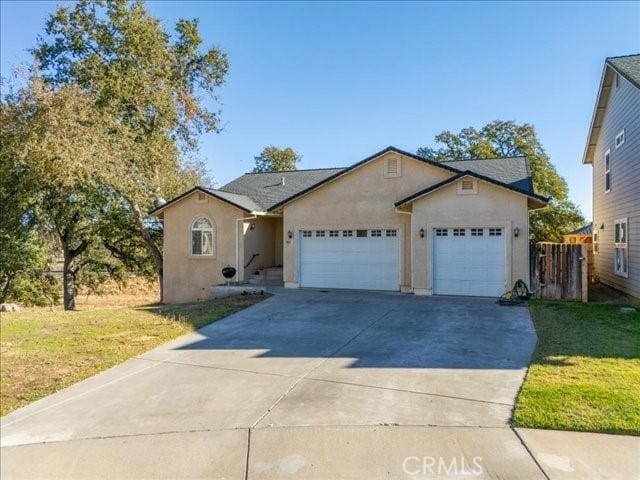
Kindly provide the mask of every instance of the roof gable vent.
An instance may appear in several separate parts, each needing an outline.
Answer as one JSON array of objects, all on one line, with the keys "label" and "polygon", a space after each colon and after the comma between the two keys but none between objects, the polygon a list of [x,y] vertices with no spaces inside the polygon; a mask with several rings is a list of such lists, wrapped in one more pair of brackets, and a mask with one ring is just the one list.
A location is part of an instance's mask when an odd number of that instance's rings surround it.
[{"label": "roof gable vent", "polygon": [[384,178],[393,178],[401,176],[401,162],[400,158],[394,156],[386,159],[384,165]]}]

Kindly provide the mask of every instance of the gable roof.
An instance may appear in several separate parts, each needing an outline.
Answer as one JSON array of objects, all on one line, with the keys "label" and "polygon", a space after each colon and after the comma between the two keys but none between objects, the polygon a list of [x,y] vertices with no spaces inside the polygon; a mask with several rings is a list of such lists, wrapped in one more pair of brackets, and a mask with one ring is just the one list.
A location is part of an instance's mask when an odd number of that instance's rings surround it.
[{"label": "gable roof", "polygon": [[244,195],[238,195],[227,192],[211,189],[201,186],[197,186],[157,207],[150,212],[150,215],[159,215],[164,209],[197,191],[207,194],[249,213],[261,211],[261,208],[250,198]]},{"label": "gable roof", "polygon": [[330,177],[344,170],[344,168],[329,168],[325,169],[296,170],[281,172],[253,173],[247,173],[241,176],[220,188],[219,191],[248,196],[261,206],[260,211],[267,211],[277,204],[292,197],[301,191],[318,184]]},{"label": "gable roof", "polygon": [[390,146],[346,168],[329,168],[259,173],[247,173],[217,189],[198,186],[162,205],[153,210],[150,214],[158,214],[172,204],[197,190],[208,194],[248,213],[263,213],[274,210],[295,199],[389,152],[393,152],[451,172],[456,179],[461,173],[470,174],[529,196],[547,201],[544,197],[535,195],[531,178],[528,160],[525,156],[484,159],[460,160],[440,162],[424,158],[406,151]]},{"label": "gable roof", "polygon": [[395,203],[395,207],[400,207],[453,183],[461,178],[469,176],[521,194],[539,203],[541,207],[546,205],[550,199],[546,197],[539,195],[499,181],[492,178],[474,172],[469,170],[466,170],[440,182],[424,189],[418,191],[406,197]]},{"label": "gable roof", "polygon": [[592,117],[587,136],[587,141],[583,155],[582,164],[593,163],[593,156],[598,137],[605,115],[608,104],[609,93],[615,80],[615,73],[619,74],[640,90],[640,54],[606,58],[603,70]]},{"label": "gable roof", "polygon": [[616,70],[621,75],[638,88],[640,88],[640,54],[631,55],[616,57],[610,57],[606,59],[606,63]]},{"label": "gable roof", "polygon": [[593,231],[593,226],[592,222],[589,223],[573,231],[566,234],[564,235],[592,235]]},{"label": "gable roof", "polygon": [[273,210],[282,206],[334,179],[347,173],[389,152],[393,152],[448,171],[454,174],[458,174],[462,171],[472,171],[481,176],[485,175],[490,176],[493,180],[533,194],[533,187],[527,158],[523,156],[502,158],[466,160],[440,162],[428,159],[392,146],[390,146],[346,168],[337,171],[323,180],[271,206],[268,210]]},{"label": "gable roof", "polygon": [[469,171],[483,176],[488,177],[520,190],[529,194],[535,194],[530,171],[528,158],[525,156],[519,156],[515,157],[508,157],[468,160],[448,161],[443,163],[452,166],[460,171]]}]

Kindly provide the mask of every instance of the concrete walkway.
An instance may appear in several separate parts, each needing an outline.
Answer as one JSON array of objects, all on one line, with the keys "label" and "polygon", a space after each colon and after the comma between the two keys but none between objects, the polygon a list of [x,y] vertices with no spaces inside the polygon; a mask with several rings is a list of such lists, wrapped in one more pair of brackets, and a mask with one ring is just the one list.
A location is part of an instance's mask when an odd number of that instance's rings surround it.
[{"label": "concrete walkway", "polygon": [[[283,478],[352,479],[371,478],[636,478],[639,439],[620,436],[514,430],[508,426],[512,408],[536,340],[526,308],[498,306],[489,299],[418,297],[387,293],[283,290],[272,298],[21,409],[2,419],[1,478],[215,478],[238,479]],[[614,448],[618,455],[604,455]]]}]

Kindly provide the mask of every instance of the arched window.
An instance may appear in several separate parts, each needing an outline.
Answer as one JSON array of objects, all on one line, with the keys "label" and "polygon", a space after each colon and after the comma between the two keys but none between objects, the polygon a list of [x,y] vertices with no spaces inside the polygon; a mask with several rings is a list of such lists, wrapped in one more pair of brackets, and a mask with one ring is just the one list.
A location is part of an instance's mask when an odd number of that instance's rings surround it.
[{"label": "arched window", "polygon": [[210,256],[214,255],[214,247],[215,233],[211,222],[206,218],[198,218],[193,223],[191,229],[191,251],[192,255]]}]

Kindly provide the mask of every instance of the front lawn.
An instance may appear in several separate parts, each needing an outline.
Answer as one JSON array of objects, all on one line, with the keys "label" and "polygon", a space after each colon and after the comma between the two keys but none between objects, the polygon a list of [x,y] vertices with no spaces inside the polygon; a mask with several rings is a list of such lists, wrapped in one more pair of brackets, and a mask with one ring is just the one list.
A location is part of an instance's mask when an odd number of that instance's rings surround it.
[{"label": "front lawn", "polygon": [[517,402],[513,421],[516,426],[523,427],[640,435],[640,312],[624,313],[619,305],[600,303],[579,303],[536,300],[529,304],[538,336],[538,343],[527,375]]},{"label": "front lawn", "polygon": [[264,296],[243,296],[195,304],[157,307],[153,308],[116,308],[69,312],[57,310],[0,314],[0,415],[4,415],[17,408],[54,392],[148,350],[171,339],[215,321],[262,300]]}]

